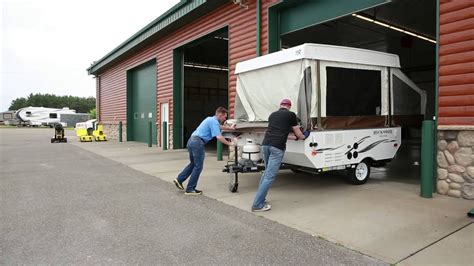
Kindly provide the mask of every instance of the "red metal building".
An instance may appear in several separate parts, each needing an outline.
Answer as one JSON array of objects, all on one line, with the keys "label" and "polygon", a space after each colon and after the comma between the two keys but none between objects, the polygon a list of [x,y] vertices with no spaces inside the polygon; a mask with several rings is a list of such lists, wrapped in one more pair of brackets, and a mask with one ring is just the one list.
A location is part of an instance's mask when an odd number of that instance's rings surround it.
[{"label": "red metal building", "polygon": [[[306,42],[315,42],[364,48],[399,54],[402,65],[402,69],[410,78],[427,92],[428,99],[426,119],[434,118],[438,128],[438,148],[433,148],[438,160],[438,193],[474,199],[474,0],[418,0],[320,0],[316,1],[300,0],[183,0],[88,68],[88,72],[97,78],[97,118],[112,138],[117,138],[119,121],[123,124],[122,138],[126,140],[146,141],[146,123],[152,122],[152,137],[157,146],[166,146],[172,148],[182,148],[196,119],[192,116],[205,114],[212,105],[227,105],[232,113],[234,106],[236,79],[234,72],[237,62]],[[163,122],[167,122],[167,128],[162,128]],[[450,155],[445,154],[448,146]]]}]

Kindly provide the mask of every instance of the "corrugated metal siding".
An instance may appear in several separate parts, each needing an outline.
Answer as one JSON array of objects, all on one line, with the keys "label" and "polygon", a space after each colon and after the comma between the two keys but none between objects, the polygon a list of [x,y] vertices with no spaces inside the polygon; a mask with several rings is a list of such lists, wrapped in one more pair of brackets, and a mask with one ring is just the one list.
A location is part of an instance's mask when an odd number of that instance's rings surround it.
[{"label": "corrugated metal siding", "polygon": [[470,0],[456,0],[454,1],[442,1],[440,5],[440,38],[439,61],[439,125],[457,125],[461,126],[470,125],[474,125],[474,1]]},{"label": "corrugated metal siding", "polygon": [[[161,102],[170,102],[170,120],[172,121],[172,110],[173,106],[172,97],[173,93],[172,74],[173,69],[172,54],[173,49],[181,46],[208,33],[226,26],[229,27],[229,108],[233,111],[235,95],[236,79],[234,72],[236,63],[256,56],[256,10],[255,1],[252,1],[248,9],[244,9],[230,2],[214,10],[208,14],[185,26],[157,42],[124,60],[110,67],[99,75],[101,80],[100,97],[100,118],[102,123],[109,124],[115,124],[121,121],[126,122],[126,71],[156,57],[157,65],[157,105]],[[267,53],[267,8],[279,0],[263,0],[262,5],[262,52]],[[157,108],[157,112],[161,109]]]},{"label": "corrugated metal siding", "polygon": [[166,19],[159,22],[155,25],[145,31],[136,38],[129,41],[119,48],[111,53],[116,54],[107,58],[93,66],[92,69],[98,69],[107,64],[117,57],[125,52],[148,38],[157,32],[161,30],[183,16],[192,11],[199,6],[205,3],[205,0],[195,0],[182,6],[168,17]]}]

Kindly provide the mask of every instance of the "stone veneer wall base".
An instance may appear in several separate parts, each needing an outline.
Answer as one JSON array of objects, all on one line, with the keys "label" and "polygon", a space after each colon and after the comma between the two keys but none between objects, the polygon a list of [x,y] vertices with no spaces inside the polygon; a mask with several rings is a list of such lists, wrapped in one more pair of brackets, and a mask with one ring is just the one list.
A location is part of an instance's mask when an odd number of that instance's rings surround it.
[{"label": "stone veneer wall base", "polygon": [[[104,128],[104,132],[107,136],[108,139],[114,140],[118,140],[118,129],[119,125],[117,124],[103,124]],[[126,142],[125,141],[127,140],[127,136],[126,131],[127,133],[127,128],[126,124],[123,124],[122,127],[122,141]]]},{"label": "stone veneer wall base", "polygon": [[439,194],[446,195],[453,197],[462,198],[472,200],[474,199],[474,130],[453,130],[454,128],[450,127],[446,128],[440,127],[438,130],[438,137],[437,170],[437,191]]}]

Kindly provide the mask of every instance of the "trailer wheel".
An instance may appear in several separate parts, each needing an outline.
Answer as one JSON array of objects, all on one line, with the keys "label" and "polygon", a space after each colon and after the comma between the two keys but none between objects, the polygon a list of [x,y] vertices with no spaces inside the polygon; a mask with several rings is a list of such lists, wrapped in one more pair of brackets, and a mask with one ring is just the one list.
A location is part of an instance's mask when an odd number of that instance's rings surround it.
[{"label": "trailer wheel", "polygon": [[363,161],[356,165],[356,167],[349,170],[349,174],[348,176],[349,180],[352,184],[357,185],[365,184],[367,181],[370,175],[370,166],[366,160]]},{"label": "trailer wheel", "polygon": [[230,173],[229,192],[236,193],[238,190],[238,173]]}]

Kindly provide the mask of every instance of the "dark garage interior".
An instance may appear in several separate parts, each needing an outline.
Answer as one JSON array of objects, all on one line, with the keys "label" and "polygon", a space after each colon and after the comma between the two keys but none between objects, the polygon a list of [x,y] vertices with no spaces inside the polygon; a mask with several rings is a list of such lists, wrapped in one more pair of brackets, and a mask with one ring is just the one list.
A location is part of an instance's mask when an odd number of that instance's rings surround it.
[{"label": "dark garage interior", "polygon": [[[413,1],[409,0],[394,0],[386,4],[365,10],[336,19],[282,35],[281,40],[282,48],[287,48],[306,43],[315,43],[345,46],[373,50],[395,54],[400,57],[401,71],[407,76],[419,87],[426,92],[427,100],[425,115],[424,119],[429,119],[434,116],[435,100],[435,87],[436,43],[432,42],[436,39],[436,1],[426,0]],[[420,170],[421,116],[419,121],[402,125],[403,139],[401,148],[393,162],[386,167],[379,168],[378,171],[396,173],[379,176],[395,176],[399,179],[408,182],[418,182]],[[377,178],[376,174],[372,176]]]},{"label": "dark garage interior", "polygon": [[[228,104],[228,35],[227,28],[210,34],[188,45],[184,49],[184,90],[183,97],[184,115],[183,119],[184,137],[185,144],[193,132],[205,117],[214,115],[214,112],[217,107],[222,106],[227,108]],[[211,148],[215,147],[215,139],[207,146]]]}]

